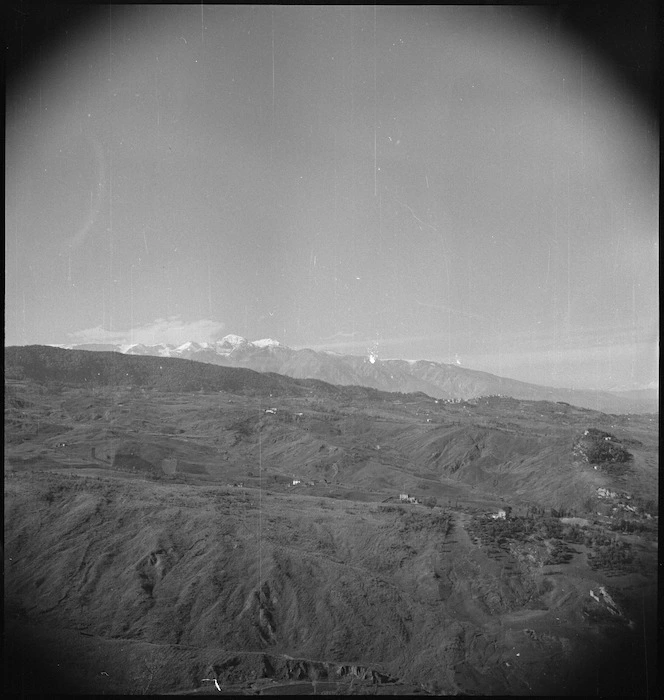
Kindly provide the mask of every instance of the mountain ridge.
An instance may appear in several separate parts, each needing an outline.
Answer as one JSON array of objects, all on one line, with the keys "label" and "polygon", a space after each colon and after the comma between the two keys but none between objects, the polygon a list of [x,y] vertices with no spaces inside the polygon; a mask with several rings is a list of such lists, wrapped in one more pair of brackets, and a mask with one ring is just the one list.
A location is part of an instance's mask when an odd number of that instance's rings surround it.
[{"label": "mountain ridge", "polygon": [[429,360],[380,359],[375,356],[347,355],[305,348],[293,349],[269,338],[252,341],[240,336],[232,334],[212,343],[186,342],[176,346],[162,343],[153,345],[87,344],[53,346],[68,349],[114,352],[130,355],[144,355],[181,358],[214,365],[243,368],[265,373],[269,372],[298,379],[312,378],[336,385],[365,386],[382,391],[406,393],[422,392],[437,399],[452,400],[465,400],[491,395],[508,396],[519,399],[559,401],[608,413],[649,413],[658,411],[658,397],[651,394],[620,394],[612,392],[557,388],[544,386],[498,376],[487,372]]}]

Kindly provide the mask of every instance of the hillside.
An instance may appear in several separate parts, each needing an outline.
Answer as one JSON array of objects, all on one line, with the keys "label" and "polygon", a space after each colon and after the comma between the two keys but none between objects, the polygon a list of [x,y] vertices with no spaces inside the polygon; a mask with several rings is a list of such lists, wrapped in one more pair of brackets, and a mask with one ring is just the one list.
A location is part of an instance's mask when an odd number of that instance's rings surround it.
[{"label": "hillside", "polygon": [[129,356],[120,356],[114,352],[91,352],[83,350],[69,350],[44,346],[6,347],[5,354],[6,375],[17,378],[24,377],[43,382],[55,382],[93,386],[137,386],[174,391],[190,391],[207,390],[276,393],[292,388],[293,384],[284,378],[271,376],[240,368],[216,368],[203,364],[193,365],[184,359]]},{"label": "hillside", "polygon": [[5,349],[5,377],[9,379],[29,379],[48,385],[66,385],[96,388],[136,387],[170,392],[225,391],[241,395],[270,396],[343,396],[348,400],[388,393],[363,386],[337,386],[314,378],[295,379],[267,371],[257,371],[241,368],[212,366],[179,358],[166,357],[122,355],[116,352],[68,349],[38,346],[13,346]]},{"label": "hillside", "polygon": [[412,361],[340,354],[307,349],[295,350],[269,339],[252,342],[238,336],[231,335],[214,344],[185,343],[178,347],[162,344],[151,346],[142,345],[116,346],[89,344],[72,348],[101,351],[113,350],[127,354],[149,355],[190,359],[200,362],[232,367],[241,367],[261,372],[270,372],[297,378],[313,378],[337,385],[361,385],[384,391],[408,393],[423,392],[435,398],[465,400],[490,395],[498,395],[531,400],[563,401],[579,406],[611,413],[642,413],[658,411],[658,392],[618,393],[551,388],[510,379],[454,365],[424,360]]},{"label": "hillside", "polygon": [[[654,692],[657,538],[658,436],[655,416],[612,416],[563,404],[495,397],[465,402],[446,402],[421,394],[393,394],[178,360],[44,348],[20,348],[6,354],[5,429],[5,596],[12,685],[36,692],[49,677],[55,689],[93,693],[217,693],[234,694],[323,692],[400,694],[643,695]],[[416,503],[400,503],[399,493],[408,493]]]}]

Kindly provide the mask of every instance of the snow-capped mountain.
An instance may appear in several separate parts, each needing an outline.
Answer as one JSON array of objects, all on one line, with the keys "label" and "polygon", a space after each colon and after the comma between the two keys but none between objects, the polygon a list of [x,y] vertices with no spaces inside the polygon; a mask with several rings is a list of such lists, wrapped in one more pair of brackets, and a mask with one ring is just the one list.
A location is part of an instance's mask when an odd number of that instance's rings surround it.
[{"label": "snow-capped mountain", "polygon": [[[207,351],[211,351],[222,356],[228,354],[237,348],[246,347],[253,345],[246,339],[237,335],[228,335],[220,340],[211,343],[203,342],[188,341],[178,345],[162,343],[147,345],[143,343],[115,344],[102,343],[98,344],[93,343],[81,344],[62,344],[54,346],[66,349],[80,349],[96,351],[113,351],[126,354],[160,356],[171,357],[182,357]],[[256,341],[258,347],[272,344],[279,345],[277,341],[268,339]]]},{"label": "snow-capped mountain", "polygon": [[220,340],[213,344],[221,347],[242,347],[250,344],[247,339],[239,335],[229,334]]},{"label": "snow-capped mountain", "polygon": [[658,403],[607,392],[570,390],[540,386],[461,367],[457,365],[421,360],[380,359],[373,355],[366,356],[344,355],[333,352],[305,349],[295,350],[269,338],[252,341],[237,335],[228,335],[220,340],[210,343],[185,342],[179,345],[159,344],[152,345],[138,344],[125,345],[91,344],[59,347],[98,351],[113,351],[129,354],[182,358],[217,365],[241,367],[261,372],[271,372],[300,379],[311,378],[339,385],[359,385],[386,391],[409,393],[422,392],[437,399],[454,400],[467,400],[481,396],[498,395],[522,399],[556,401],[611,413],[641,413],[658,411]]}]

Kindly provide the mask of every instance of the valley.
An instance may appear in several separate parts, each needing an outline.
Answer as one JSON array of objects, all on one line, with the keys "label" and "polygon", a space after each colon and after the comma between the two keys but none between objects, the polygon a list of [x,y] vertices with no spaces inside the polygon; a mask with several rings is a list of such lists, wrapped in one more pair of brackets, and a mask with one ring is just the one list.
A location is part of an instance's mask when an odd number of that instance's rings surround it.
[{"label": "valley", "polygon": [[63,350],[19,348],[5,362],[5,585],[7,654],[15,691],[111,694],[311,694],[615,695],[639,697],[655,695],[658,504],[658,415],[613,415],[561,403],[498,396],[451,402],[421,394],[401,394],[206,365],[185,360]]}]

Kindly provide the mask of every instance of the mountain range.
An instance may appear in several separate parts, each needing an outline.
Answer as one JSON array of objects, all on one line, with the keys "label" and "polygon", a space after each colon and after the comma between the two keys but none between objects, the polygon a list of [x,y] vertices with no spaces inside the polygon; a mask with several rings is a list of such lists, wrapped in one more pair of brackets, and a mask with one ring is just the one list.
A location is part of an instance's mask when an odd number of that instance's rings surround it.
[{"label": "mountain range", "polygon": [[658,411],[658,392],[637,393],[631,392],[608,392],[547,387],[498,376],[452,364],[423,360],[380,359],[375,355],[348,355],[327,351],[316,351],[309,349],[293,349],[269,338],[250,341],[239,335],[228,335],[220,340],[210,343],[186,342],[180,345],[161,344],[94,344],[60,345],[61,348],[94,351],[118,352],[123,354],[181,358],[221,366],[245,368],[260,372],[270,372],[300,379],[311,378],[338,385],[358,385],[385,391],[407,393],[422,392],[437,399],[452,401],[467,400],[483,396],[508,396],[518,399],[557,401],[614,414],[646,413]]}]

